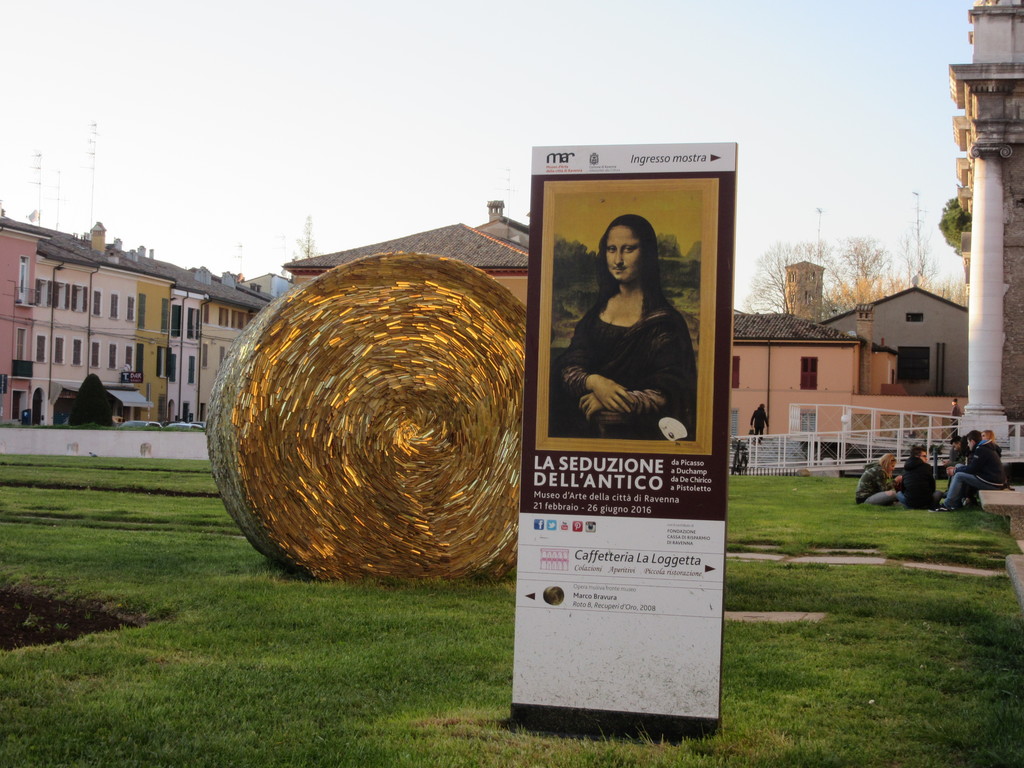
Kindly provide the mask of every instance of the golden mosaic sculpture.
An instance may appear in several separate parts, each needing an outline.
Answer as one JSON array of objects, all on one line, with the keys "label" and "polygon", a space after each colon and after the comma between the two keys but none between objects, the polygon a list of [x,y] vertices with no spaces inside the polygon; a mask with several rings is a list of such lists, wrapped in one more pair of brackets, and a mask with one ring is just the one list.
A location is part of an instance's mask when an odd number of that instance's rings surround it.
[{"label": "golden mosaic sculpture", "polygon": [[412,578],[505,574],[515,557],[521,429],[525,310],[519,301],[486,274],[459,261],[421,254],[383,254],[338,267],[283,296],[261,312],[236,341],[215,383],[207,431],[214,476],[227,509],[252,545],[264,555],[322,579],[348,579],[369,576]]}]

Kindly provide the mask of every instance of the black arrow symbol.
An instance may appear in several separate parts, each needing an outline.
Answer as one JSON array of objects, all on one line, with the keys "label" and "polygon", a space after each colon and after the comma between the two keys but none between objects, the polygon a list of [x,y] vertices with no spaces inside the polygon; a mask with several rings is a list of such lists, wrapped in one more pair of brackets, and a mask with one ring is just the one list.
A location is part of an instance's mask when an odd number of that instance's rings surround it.
[{"label": "black arrow symbol", "polygon": [[721,159],[720,156],[716,156],[712,154],[711,153],[710,158],[712,162],[716,160]]},{"label": "black arrow symbol", "polygon": [[705,565],[705,573],[710,571],[717,570],[713,567],[708,565]]},{"label": "black arrow symbol", "polygon": [[536,593],[529,593],[531,594],[527,594],[526,597],[532,600],[535,600],[536,598]]}]

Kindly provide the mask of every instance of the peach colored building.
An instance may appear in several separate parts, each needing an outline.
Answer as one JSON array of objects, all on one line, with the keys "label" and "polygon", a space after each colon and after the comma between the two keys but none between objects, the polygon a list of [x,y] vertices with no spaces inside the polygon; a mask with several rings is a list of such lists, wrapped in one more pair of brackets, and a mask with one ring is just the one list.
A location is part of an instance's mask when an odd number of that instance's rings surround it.
[{"label": "peach colored building", "polygon": [[950,411],[947,397],[886,395],[896,364],[896,351],[873,343],[866,339],[787,314],[749,314],[737,312],[734,317],[730,430],[732,434],[747,434],[754,409],[763,403],[769,416],[768,433],[785,433],[795,429],[815,429],[813,424],[790,425],[791,406],[795,404],[841,405],[923,412],[944,415]]}]

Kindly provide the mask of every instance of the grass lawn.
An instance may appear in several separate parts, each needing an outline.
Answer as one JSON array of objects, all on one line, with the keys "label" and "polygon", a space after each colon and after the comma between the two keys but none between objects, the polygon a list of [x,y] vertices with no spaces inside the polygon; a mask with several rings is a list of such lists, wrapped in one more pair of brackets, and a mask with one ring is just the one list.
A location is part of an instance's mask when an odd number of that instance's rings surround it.
[{"label": "grass lawn", "polygon": [[[511,696],[514,581],[439,583],[317,583],[294,578],[268,563],[241,537],[217,500],[203,495],[204,464],[108,459],[102,472],[86,459],[5,456],[0,463],[0,483],[46,478],[34,487],[0,487],[0,584],[28,583],[67,597],[101,599],[152,618],[147,626],[0,653],[0,766],[416,766],[558,767],[789,766],[1007,767],[1024,765],[1024,623],[1008,577],[968,577],[885,566],[843,566],[729,561],[726,576],[726,610],[827,612],[821,623],[725,625],[722,729],[716,736],[676,746],[547,738],[505,730]],[[790,555],[821,548],[874,548],[891,559],[955,563],[1001,570],[1004,555],[1018,551],[1003,519],[977,512],[946,514],[855,506],[850,479],[740,477],[731,483],[729,547],[737,551],[769,544]],[[116,477],[131,493],[87,482],[88,491],[51,486],[80,472]],[[169,470],[179,471],[188,496],[166,497]]]}]

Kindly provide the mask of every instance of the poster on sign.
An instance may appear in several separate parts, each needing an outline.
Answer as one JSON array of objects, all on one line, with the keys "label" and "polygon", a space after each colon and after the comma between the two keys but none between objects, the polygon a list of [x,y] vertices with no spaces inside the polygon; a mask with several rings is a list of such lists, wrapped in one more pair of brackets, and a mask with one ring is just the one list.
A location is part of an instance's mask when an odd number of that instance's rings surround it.
[{"label": "poster on sign", "polygon": [[533,149],[525,394],[512,723],[527,730],[577,735],[620,735],[672,740],[715,733],[719,725],[728,460],[734,231],[737,145],[735,144],[545,147]]}]

